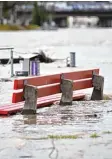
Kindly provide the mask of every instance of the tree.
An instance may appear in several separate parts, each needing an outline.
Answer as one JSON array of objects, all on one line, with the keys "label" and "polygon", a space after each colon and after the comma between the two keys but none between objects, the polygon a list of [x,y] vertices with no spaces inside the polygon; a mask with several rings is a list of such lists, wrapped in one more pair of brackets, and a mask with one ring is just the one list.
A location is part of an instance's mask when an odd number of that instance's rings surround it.
[{"label": "tree", "polygon": [[2,1],[3,7],[3,20],[4,18],[8,20],[9,19],[10,19],[13,14],[13,21],[11,22],[15,23],[16,18],[15,11],[15,7],[17,3],[17,1]]},{"label": "tree", "polygon": [[46,21],[48,16],[47,17],[47,13],[45,7],[43,3],[42,4],[41,6],[38,6],[38,2],[35,1],[34,4],[33,14],[32,23],[35,24],[36,24],[40,26],[44,23],[42,22],[45,22]]},{"label": "tree", "polygon": [[38,12],[40,12],[39,9],[39,8],[36,1],[34,3],[33,15],[32,22],[34,24],[40,25],[40,13]]}]

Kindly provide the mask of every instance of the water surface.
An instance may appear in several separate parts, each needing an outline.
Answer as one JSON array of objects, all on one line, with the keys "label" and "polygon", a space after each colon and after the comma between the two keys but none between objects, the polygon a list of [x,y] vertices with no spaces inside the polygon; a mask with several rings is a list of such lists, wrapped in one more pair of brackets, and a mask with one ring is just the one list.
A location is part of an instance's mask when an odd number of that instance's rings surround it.
[{"label": "water surface", "polygon": [[[112,150],[112,143],[111,139],[112,135],[112,123],[111,125],[112,117],[112,102],[110,101],[90,102],[92,101],[84,101],[80,102],[74,102],[73,106],[59,107],[56,103],[53,107],[47,108],[39,109],[36,116],[23,116],[20,114],[14,116],[4,117],[0,117],[0,125],[1,129],[0,134],[0,158],[5,159],[13,159],[27,158],[35,159],[40,158],[44,159],[51,158],[68,159],[72,158],[85,159],[110,159],[112,155],[111,148]],[[56,62],[51,64],[41,64],[41,74],[48,74],[79,69],[90,68],[100,68],[100,74],[105,77],[104,93],[112,94],[112,83],[111,81],[112,77],[111,73],[112,65],[112,29],[61,29],[57,31],[47,31],[43,32],[43,31],[0,32],[0,47],[7,46],[14,47],[14,56],[17,56],[26,53],[38,52],[39,49],[43,49],[49,56],[53,58],[64,59],[70,55],[68,54],[72,51],[76,52],[76,60],[77,68],[66,68],[66,63],[62,60]],[[11,96],[12,92],[13,84],[12,82],[0,82],[0,104],[7,103],[11,100]],[[54,140],[49,138],[45,139],[50,135],[76,135],[79,137],[76,139],[64,139]],[[5,66],[0,66],[0,77],[10,77],[10,64]],[[10,56],[8,51],[0,51],[0,57]],[[101,137],[95,138],[89,137],[94,133],[98,134]],[[18,64],[14,66],[14,71],[22,69]]]}]

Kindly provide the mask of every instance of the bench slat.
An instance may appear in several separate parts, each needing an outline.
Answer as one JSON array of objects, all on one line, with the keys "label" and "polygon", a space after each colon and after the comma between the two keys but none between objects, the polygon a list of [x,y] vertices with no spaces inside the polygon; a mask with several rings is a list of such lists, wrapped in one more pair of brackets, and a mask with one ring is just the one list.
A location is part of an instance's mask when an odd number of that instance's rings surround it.
[{"label": "bench slat", "polygon": [[[14,90],[21,89],[25,88],[24,87],[24,82],[26,79],[27,83],[27,84],[37,86],[48,85],[46,84],[60,83],[60,78],[61,74],[55,74],[53,75],[38,76],[32,77],[28,77],[27,79],[27,77],[22,79],[18,79],[14,80]],[[91,69],[87,70],[80,70],[72,72],[64,73],[63,74],[65,78],[66,79],[77,80],[86,78],[90,78],[92,77],[92,73],[93,71],[98,74],[99,74],[99,69]]]},{"label": "bench slat", "polygon": [[[51,85],[47,85],[44,87],[39,87],[38,90],[38,98],[51,95],[59,93],[61,93],[60,87],[60,83],[56,83],[58,84]],[[87,88],[91,88],[92,86],[92,79],[90,78],[88,79],[86,79],[74,81],[73,86],[73,90],[78,90]],[[24,94],[22,90],[21,92],[19,92],[13,93],[12,103],[16,103],[19,102],[24,101],[24,97],[23,99]]]},{"label": "bench slat", "polygon": [[50,75],[40,76],[30,77],[22,79],[18,79],[14,80],[14,88],[12,89],[16,90],[19,89],[23,89],[24,87],[24,83],[26,79],[27,83],[27,84],[37,86],[48,85],[46,84],[60,83],[60,74],[53,74],[55,75]]},{"label": "bench slat", "polygon": [[[60,83],[56,83],[58,84],[51,85],[47,85],[44,87],[37,88],[38,90],[38,98],[51,95],[59,93],[61,93],[60,87]],[[24,95],[23,90],[22,92],[18,92],[14,93],[13,92],[12,103],[16,103],[19,102],[24,101]]]},{"label": "bench slat", "polygon": [[91,88],[92,86],[92,78],[87,79],[79,80],[73,82],[73,88],[74,90],[78,90],[82,89]]},{"label": "bench slat", "polygon": [[[13,113],[15,113],[21,111],[24,105],[24,102],[21,102],[18,104],[19,103],[15,104],[9,104],[5,106],[3,105],[4,106],[0,106],[0,115],[7,115]],[[37,108],[41,108],[52,104],[56,101],[59,101],[61,97],[61,92],[60,94],[56,94],[52,96],[51,94],[51,96],[47,96],[45,101],[42,97],[40,99],[39,97],[37,101],[38,105],[37,103]],[[74,92],[73,93],[73,100],[77,100],[82,99],[86,96],[85,95],[84,93],[77,93],[76,91]]]},{"label": "bench slat", "polygon": [[90,70],[81,70],[80,72],[80,70],[73,72],[63,73],[65,79],[76,80],[84,79],[88,78],[92,78],[93,71],[97,74],[99,74],[99,69],[92,69]]}]

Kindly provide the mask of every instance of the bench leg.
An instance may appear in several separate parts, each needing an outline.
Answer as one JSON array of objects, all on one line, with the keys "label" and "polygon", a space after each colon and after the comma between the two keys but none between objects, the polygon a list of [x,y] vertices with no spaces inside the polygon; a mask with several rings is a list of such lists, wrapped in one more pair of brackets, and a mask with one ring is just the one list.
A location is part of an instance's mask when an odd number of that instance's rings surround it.
[{"label": "bench leg", "polygon": [[62,94],[60,102],[60,105],[72,105],[72,101],[73,91],[73,81],[72,80],[62,79],[61,80],[61,90]]},{"label": "bench leg", "polygon": [[23,114],[28,114],[26,115],[31,114],[36,114],[37,104],[37,87],[29,85],[25,85],[24,92],[24,96],[25,100],[24,107],[22,113]]},{"label": "bench leg", "polygon": [[97,75],[93,75],[93,82],[92,80],[93,84],[93,88],[94,86],[91,98],[91,100],[103,100],[103,95],[104,81],[104,77],[102,76]]}]

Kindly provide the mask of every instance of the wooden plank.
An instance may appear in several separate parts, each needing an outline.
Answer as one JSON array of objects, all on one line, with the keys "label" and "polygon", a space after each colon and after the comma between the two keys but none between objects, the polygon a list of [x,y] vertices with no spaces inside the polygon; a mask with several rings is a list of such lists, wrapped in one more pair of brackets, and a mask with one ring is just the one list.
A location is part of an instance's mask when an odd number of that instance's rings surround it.
[{"label": "wooden plank", "polygon": [[[49,100],[52,99],[57,98],[61,96],[61,93],[57,93],[59,94],[50,95],[50,96],[41,97],[37,99],[37,103],[39,103],[43,101],[45,102],[45,101],[49,99]],[[0,108],[0,110],[9,108],[16,107],[23,105],[24,105],[24,101],[22,102],[14,103],[10,103],[5,105],[1,105]]]},{"label": "wooden plank", "polygon": [[23,101],[24,101],[23,92],[24,91],[20,92],[14,93],[12,95],[12,103],[17,103]]},{"label": "wooden plank", "polygon": [[[48,85],[47,85],[43,87],[38,87],[38,97],[42,97],[52,95],[58,93],[60,93],[60,83],[56,83],[58,84]],[[90,79],[78,80],[74,81],[73,84],[74,88],[73,86],[73,90],[78,90],[82,89],[91,88],[92,86],[92,78],[88,78]],[[24,96],[23,91],[22,91],[20,92],[13,93],[12,103],[16,103],[19,102],[24,101],[23,94]]]},{"label": "wooden plank", "polygon": [[[41,86],[43,87],[38,87],[38,93],[39,91],[38,97],[42,97],[55,94],[58,93],[60,93],[60,83],[58,83],[56,82],[60,82],[60,75],[62,74],[54,74],[56,75],[39,76],[27,78],[16,80],[15,79],[14,85],[14,89],[22,89],[24,85],[24,79],[27,79],[28,84],[32,84],[38,86],[42,85]],[[92,79],[91,79],[93,71],[98,74],[99,74],[99,69],[90,69],[92,70],[87,70],[71,72],[65,73],[63,74],[65,79],[69,79],[76,80],[75,82],[74,80],[74,85],[73,90],[78,90],[87,88],[91,88],[92,86]],[[12,99],[12,103],[16,103],[24,101],[23,92],[22,90],[21,92],[13,93]],[[48,84],[52,84],[54,85],[48,85]],[[84,78],[86,79],[83,79]],[[42,86],[43,85],[45,86]]]},{"label": "wooden plank", "polygon": [[56,83],[58,84],[48,85],[44,86],[46,87],[42,87],[38,88],[38,96],[39,98],[42,97],[51,95],[59,93],[61,93],[60,84],[61,83]]},{"label": "wooden plank", "polygon": [[18,79],[14,80],[14,88],[12,89],[16,90],[19,89],[23,89],[24,87],[24,83],[26,79],[27,83],[27,84],[36,86],[49,85],[47,84],[59,83],[60,81],[60,74],[53,74],[55,75],[50,75],[40,76],[30,77],[22,79]]},{"label": "wooden plank", "polygon": [[[46,101],[47,102],[43,101],[42,101],[37,104],[37,108],[41,108],[52,104],[57,101],[60,101],[61,97],[61,93],[60,96],[55,98],[51,98]],[[73,100],[80,100],[84,98],[85,96],[85,94],[83,93],[77,93],[79,94],[74,93],[73,96]]]},{"label": "wooden plank", "polygon": [[8,111],[2,110],[0,110],[0,115],[8,115],[9,114]]},{"label": "wooden plank", "polygon": [[[0,115],[6,115],[10,114],[14,113],[13,114],[17,112],[19,112],[23,109],[24,103],[25,102],[20,102],[22,103],[4,105],[0,107]],[[56,96],[52,95],[46,97],[46,99],[45,101],[43,97],[42,97],[37,100],[37,104],[38,102],[37,107],[37,108],[41,108],[52,104],[57,101],[59,101],[61,97],[61,93],[57,94],[54,95]],[[84,93],[77,93],[77,91],[73,92],[73,99],[77,100],[82,99],[86,96],[85,95]]]},{"label": "wooden plank", "polygon": [[[19,101],[23,100],[21,98],[21,96],[20,97],[16,97],[18,94],[19,96],[19,93],[14,93],[13,94],[14,98],[13,101],[18,100]],[[49,97],[45,96],[37,99],[39,100],[37,101],[43,100],[41,99],[45,100]],[[55,94],[49,96],[52,98],[55,96],[59,96],[61,94],[59,93]],[[16,103],[16,105],[19,105],[21,103],[22,105],[23,102],[24,101],[20,102],[13,102],[11,103]],[[10,106],[12,104],[7,104]],[[20,94],[23,93],[21,92],[20,92]],[[0,108],[1,110],[1,106]],[[18,98],[19,99],[17,99],[17,98]],[[3,105],[2,104],[2,106],[3,106]]]},{"label": "wooden plank", "polygon": [[[28,77],[20,79],[18,79],[14,80],[14,90],[21,89],[25,88],[24,87],[24,83],[26,79],[27,83],[27,84],[36,86],[40,86],[49,84],[58,83],[60,82],[60,75],[62,74],[56,74],[52,75],[38,76],[32,77]],[[67,79],[76,80],[85,78],[89,78],[92,77],[92,73],[93,71],[98,74],[99,74],[99,69],[92,69],[88,70],[80,70],[72,72],[64,73],[63,73],[65,78]]]},{"label": "wooden plank", "polygon": [[[61,97],[61,93],[57,93],[59,94],[54,94],[49,96],[41,97],[37,99],[37,103],[39,103],[39,104],[44,101],[45,102],[48,100],[54,99],[60,97]],[[20,106],[24,105],[24,101],[22,102],[15,103],[11,103],[4,105],[0,105],[0,110],[1,110],[14,107]],[[79,93],[78,91],[74,91],[73,94],[73,96],[77,96],[78,95],[79,97],[79,94],[84,95],[84,93]]]},{"label": "wooden plank", "polygon": [[93,69],[89,70],[82,70],[73,72],[63,73],[65,79],[76,80],[78,80],[88,78],[92,78],[92,75],[93,71],[97,74],[99,74],[99,69]]},{"label": "wooden plank", "polygon": [[93,87],[92,86],[92,78],[88,78],[88,79],[77,80],[73,82],[73,90],[79,90],[89,88]]},{"label": "wooden plank", "polygon": [[24,102],[19,102],[21,103],[11,103],[7,105],[2,105],[0,106],[0,110],[1,110],[14,107],[20,106],[24,104]]},{"label": "wooden plank", "polygon": [[[43,87],[38,87],[38,98],[51,95],[55,94],[60,93],[61,89],[60,91],[60,83],[56,83],[58,84],[48,85],[47,85]],[[24,94],[22,90],[21,92],[19,92],[13,93],[12,102],[12,103],[16,103],[19,102],[24,101]]]}]

